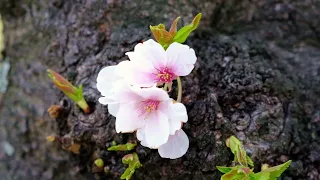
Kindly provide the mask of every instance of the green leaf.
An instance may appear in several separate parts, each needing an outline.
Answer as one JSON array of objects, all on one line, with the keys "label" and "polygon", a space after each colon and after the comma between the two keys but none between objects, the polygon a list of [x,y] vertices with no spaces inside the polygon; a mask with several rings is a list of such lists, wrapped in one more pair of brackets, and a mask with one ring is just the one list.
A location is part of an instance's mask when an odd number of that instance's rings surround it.
[{"label": "green leaf", "polygon": [[256,180],[271,180],[270,177],[270,173],[268,172],[260,172],[254,175],[254,176]]},{"label": "green leaf", "polygon": [[280,165],[268,168],[263,170],[255,175],[256,179],[260,179],[259,180],[264,178],[268,178],[268,180],[275,180],[279,177],[280,177],[283,172],[290,166],[291,162],[291,160],[287,161],[287,162]]},{"label": "green leaf", "polygon": [[242,167],[240,166],[238,170],[238,172],[244,173],[244,174],[248,176],[250,173],[251,172],[253,171],[248,167]]},{"label": "green leaf", "polygon": [[254,166],[253,162],[250,158],[250,157],[246,155],[246,152],[243,147],[241,143],[235,136],[230,136],[232,137],[228,138],[226,143],[227,147],[229,147],[231,151],[234,155],[234,162],[238,162],[240,165],[244,166],[248,166],[248,164],[253,167]]},{"label": "green leaf", "polygon": [[223,173],[227,173],[231,171],[232,169],[232,167],[231,167],[217,166],[216,167],[219,171]]},{"label": "green leaf", "polygon": [[0,59],[1,61],[3,57],[2,56],[2,51],[3,51],[5,46],[4,43],[3,27],[3,24],[1,14],[0,16]]},{"label": "green leaf", "polygon": [[175,35],[177,31],[177,24],[180,19],[180,17],[177,17],[172,24],[170,28],[169,32],[172,36],[176,36]]},{"label": "green leaf", "polygon": [[253,169],[247,168],[249,167],[241,166],[229,167],[225,167],[217,166],[218,170],[224,173],[225,172],[226,172],[222,177],[221,175],[221,180],[254,180],[254,176]]},{"label": "green leaf", "polygon": [[121,179],[124,179],[129,180],[132,176],[134,174],[135,170],[141,167],[142,167],[141,163],[140,163],[138,155],[136,153],[132,153],[132,154],[125,155],[122,160],[124,163],[125,164],[129,164],[128,168],[127,168],[123,174],[122,173]]},{"label": "green leaf", "polygon": [[183,43],[184,43],[191,32],[195,30],[198,26],[201,18],[202,16],[202,14],[200,13],[196,15],[191,24],[188,25],[181,28],[176,34],[173,39],[174,42]]},{"label": "green leaf", "polygon": [[122,174],[120,178],[123,179],[129,180],[132,176],[134,174],[134,170],[132,171],[131,169],[127,168],[123,174]]},{"label": "green leaf", "polygon": [[134,149],[137,144],[135,143],[127,143],[125,144],[115,145],[108,148],[107,150],[112,151],[129,151],[133,149]]},{"label": "green leaf", "polygon": [[134,160],[133,154],[129,154],[125,155],[122,159],[122,163],[124,164],[128,164]]},{"label": "green leaf", "polygon": [[254,167],[254,164],[252,160],[249,156],[246,156],[246,159],[249,165],[253,167]]},{"label": "green leaf", "polygon": [[239,173],[238,171],[238,167],[233,167],[233,169],[227,173],[222,176],[221,175],[221,180],[249,180],[248,176],[247,178],[246,175],[243,173]]}]

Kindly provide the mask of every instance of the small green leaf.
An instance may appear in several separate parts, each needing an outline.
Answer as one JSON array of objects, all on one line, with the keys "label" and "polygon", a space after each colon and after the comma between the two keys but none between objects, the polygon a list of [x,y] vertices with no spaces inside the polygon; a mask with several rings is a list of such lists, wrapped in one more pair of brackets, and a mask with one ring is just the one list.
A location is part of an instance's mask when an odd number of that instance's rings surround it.
[{"label": "small green leaf", "polygon": [[231,171],[232,169],[232,167],[231,167],[217,166],[216,167],[219,171],[223,173],[227,173]]},{"label": "small green leaf", "polygon": [[129,154],[125,155],[122,159],[122,163],[125,164],[129,164],[132,160],[133,162],[134,156],[133,158],[133,154]]},{"label": "small green leaf", "polygon": [[254,164],[252,160],[249,156],[246,156],[246,159],[249,165],[253,167],[254,167]]},{"label": "small green leaf", "polygon": [[221,180],[249,180],[249,177],[245,175],[246,174],[240,172],[240,174],[238,170],[239,167],[237,166],[235,167],[233,167],[232,170],[222,176],[221,175]]},{"label": "small green leaf", "polygon": [[290,166],[291,162],[291,160],[287,161],[287,162],[280,165],[268,168],[263,170],[255,175],[256,179],[260,179],[261,177],[261,179],[265,177],[268,177],[269,180],[275,180],[279,177],[280,177],[283,172]]},{"label": "small green leaf", "polygon": [[122,174],[120,178],[122,179],[126,179],[127,180],[131,179],[131,178],[134,173],[135,172],[130,169],[128,167],[123,174]]},{"label": "small green leaf", "polygon": [[272,180],[270,177],[270,173],[268,172],[260,172],[256,174],[255,173],[254,178],[257,180]]},{"label": "small green leaf", "polygon": [[109,151],[130,151],[130,150],[134,149],[137,144],[135,143],[127,143],[125,144],[115,145],[108,148]]},{"label": "small green leaf", "polygon": [[246,155],[246,152],[242,146],[241,142],[234,136],[232,136],[228,138],[226,142],[227,147],[229,147],[231,151],[234,155],[234,162],[238,162],[240,165],[244,166],[248,166],[248,164],[253,167],[254,166],[253,162],[250,158],[250,157]]},{"label": "small green leaf", "polygon": [[135,170],[141,167],[142,166],[139,160],[139,158],[137,154],[136,153],[132,153],[132,154],[125,155],[122,160],[123,160],[124,164],[129,164],[128,168],[127,168],[123,174],[122,173],[121,179],[124,179],[129,180],[132,176],[134,174]]},{"label": "small green leaf", "polygon": [[183,43],[184,43],[191,32],[195,30],[198,26],[201,18],[202,16],[202,14],[200,13],[196,15],[191,24],[188,25],[181,28],[176,34],[173,39],[174,42]]},{"label": "small green leaf", "polygon": [[244,173],[247,177],[248,176],[252,170],[248,167],[239,167],[238,172]]}]

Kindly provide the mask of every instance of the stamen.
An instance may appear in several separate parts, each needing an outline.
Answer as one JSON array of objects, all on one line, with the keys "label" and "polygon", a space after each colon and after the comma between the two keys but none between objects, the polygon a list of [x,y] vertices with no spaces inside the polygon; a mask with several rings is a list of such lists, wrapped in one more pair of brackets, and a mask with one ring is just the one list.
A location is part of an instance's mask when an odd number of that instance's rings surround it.
[{"label": "stamen", "polygon": [[147,101],[143,101],[139,104],[138,111],[139,116],[143,116],[147,117],[148,116],[157,109],[160,102],[161,101],[151,100],[145,100]]},{"label": "stamen", "polygon": [[170,69],[166,67],[162,69],[160,69],[162,70],[158,69],[157,68],[158,72],[156,79],[157,82],[168,83],[172,82],[173,79],[177,77],[175,75]]}]

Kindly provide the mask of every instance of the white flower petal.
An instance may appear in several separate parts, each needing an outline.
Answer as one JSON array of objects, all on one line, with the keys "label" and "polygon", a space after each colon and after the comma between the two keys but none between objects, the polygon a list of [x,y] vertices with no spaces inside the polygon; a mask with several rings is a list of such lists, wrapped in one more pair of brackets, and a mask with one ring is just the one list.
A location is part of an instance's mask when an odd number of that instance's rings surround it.
[{"label": "white flower petal", "polygon": [[180,121],[181,122],[186,123],[188,121],[188,117],[186,108],[182,103],[174,102],[176,103],[172,103],[169,108],[170,108],[169,112],[170,111],[168,115],[170,119],[176,119]]},{"label": "white flower petal", "polygon": [[131,63],[126,63],[127,68],[121,68],[124,69],[123,74],[128,83],[138,86],[143,87],[150,87],[156,84],[158,79],[158,70],[165,67],[167,59],[166,58],[166,53],[162,46],[158,43],[151,39],[143,43],[139,43],[135,48],[133,52],[127,52],[126,55],[128,55]]},{"label": "white flower petal", "polygon": [[181,121],[180,121],[176,119],[169,119],[169,127],[170,125],[169,134],[171,135],[175,134],[176,131],[180,129],[181,129],[182,125]]},{"label": "white flower petal", "polygon": [[133,132],[140,128],[142,128],[145,124],[146,121],[140,117],[139,113],[138,115],[137,105],[134,103],[127,103],[125,104],[120,104],[118,113],[116,115],[116,129],[117,133],[121,133],[120,132],[124,133]]},{"label": "white flower petal", "polygon": [[111,95],[113,86],[115,82],[122,78],[123,77],[120,77],[115,74],[116,66],[109,66],[104,68],[99,72],[99,73],[97,77],[97,88],[103,96],[107,96]]},{"label": "white flower petal", "polygon": [[138,129],[136,134],[137,138],[140,142],[141,145],[145,147],[149,147],[150,146],[146,143],[145,136],[145,128],[144,127],[139,129]]},{"label": "white flower petal", "polygon": [[162,145],[158,148],[158,151],[161,157],[164,158],[176,159],[181,157],[187,152],[189,145],[189,140],[187,136],[183,130],[181,129],[177,131],[176,132],[174,135],[170,135],[168,140],[167,143],[166,143]]},{"label": "white flower petal", "polygon": [[174,42],[174,43],[171,44],[166,51],[168,61],[167,63],[167,67],[169,67],[174,70],[175,75],[180,76],[185,76],[189,74],[193,70],[194,66],[195,63],[197,59],[195,53],[193,49],[189,47],[189,46]]},{"label": "white flower petal", "polygon": [[[138,61],[140,62],[134,61],[123,61],[117,65],[120,67],[117,67],[116,72],[117,74],[121,74],[127,82],[129,84],[141,87],[150,87],[156,84],[156,80],[155,73],[157,72],[156,70],[149,61]],[[133,56],[137,56],[138,54],[134,52],[127,52],[129,53],[125,53],[129,56],[129,58]],[[140,58],[136,58],[139,59],[144,58],[142,57]]]},{"label": "white flower petal", "polygon": [[144,133],[145,129],[143,128],[141,128],[137,130],[136,134],[137,138],[139,141],[143,141],[145,138],[145,131]]},{"label": "white flower petal", "polygon": [[[124,76],[128,83],[129,83],[136,86],[143,87],[151,87],[156,84],[156,79],[154,75],[156,73],[152,71],[151,70],[155,70],[152,68],[150,68],[150,71],[151,72],[146,72],[142,70],[139,68],[134,68],[133,66],[132,72],[129,72],[124,75],[126,76]],[[143,65],[144,64],[140,65],[143,66]]]},{"label": "white flower petal", "polygon": [[167,116],[161,112],[157,111],[155,111],[155,113],[150,114],[150,116],[147,120],[146,118],[145,133],[145,139],[148,146],[150,148],[156,149],[157,148],[163,144],[167,142],[169,135],[169,124]]},{"label": "white flower petal", "polygon": [[174,72],[177,76],[185,76],[189,75],[194,68],[194,65],[192,64],[188,64],[186,65],[182,64],[178,64],[175,69]]},{"label": "white flower petal", "polygon": [[130,60],[135,61],[140,63],[144,61],[152,64],[154,68],[155,67],[160,67],[166,64],[166,53],[162,46],[158,43],[153,40],[154,39],[150,39],[146,41],[135,46],[134,53],[135,54],[131,53],[126,54],[129,56]]},{"label": "white flower petal", "polygon": [[109,97],[100,97],[98,101],[102,104],[104,105],[111,104],[117,104],[118,102],[113,99]]},{"label": "white flower petal", "polygon": [[111,115],[116,116],[119,110],[119,105],[121,104],[118,103],[116,104],[109,104],[108,106],[108,110]]}]

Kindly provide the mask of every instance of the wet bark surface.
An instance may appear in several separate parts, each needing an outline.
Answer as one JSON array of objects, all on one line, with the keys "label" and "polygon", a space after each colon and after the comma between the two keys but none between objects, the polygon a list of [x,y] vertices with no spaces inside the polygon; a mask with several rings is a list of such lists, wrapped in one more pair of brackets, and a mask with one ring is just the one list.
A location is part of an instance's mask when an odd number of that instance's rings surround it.
[{"label": "wet bark surface", "polygon": [[[255,171],[259,171],[261,163],[276,165],[291,159],[293,161],[289,169],[283,174],[282,179],[320,179],[320,173],[320,112],[319,108],[320,84],[320,19],[320,1],[262,1],[258,0],[194,1],[112,1],[96,0],[54,1],[1,0],[0,11],[4,17],[5,25],[6,47],[5,54],[11,65],[8,91],[1,96],[0,119],[0,139],[2,147],[0,151],[0,174],[3,179],[118,179],[125,169],[120,159],[127,153],[106,151],[112,141],[123,143],[136,141],[134,134],[116,134],[115,129],[115,118],[108,113],[107,108],[98,103],[99,93],[96,88],[96,76],[103,67],[116,64],[127,59],[125,52],[132,50],[137,43],[152,38],[147,26],[162,23],[170,24],[177,16],[181,16],[186,25],[196,13],[203,12],[203,18],[200,26],[185,43],[195,49],[198,58],[195,69],[189,76],[183,78],[183,102],[187,108],[189,120],[183,127],[190,140],[190,146],[186,155],[176,160],[161,159],[157,151],[140,146],[135,149],[143,166],[134,173],[133,179],[219,179],[221,175],[215,167],[217,165],[231,165],[233,157],[224,142],[231,135],[236,135],[242,142],[255,163]],[[46,74],[47,67],[60,73],[74,84],[83,84],[85,97],[94,111],[90,114],[86,115],[61,92],[53,86]],[[92,164],[96,157],[101,157],[108,169],[108,173],[92,173]],[[63,113],[55,120],[49,117],[46,111],[53,103],[63,106]],[[72,143],[81,145],[79,152],[75,154],[61,149],[70,147]],[[50,135],[59,136],[61,143],[47,143],[45,138]],[[175,89],[171,94],[175,97]]]}]

